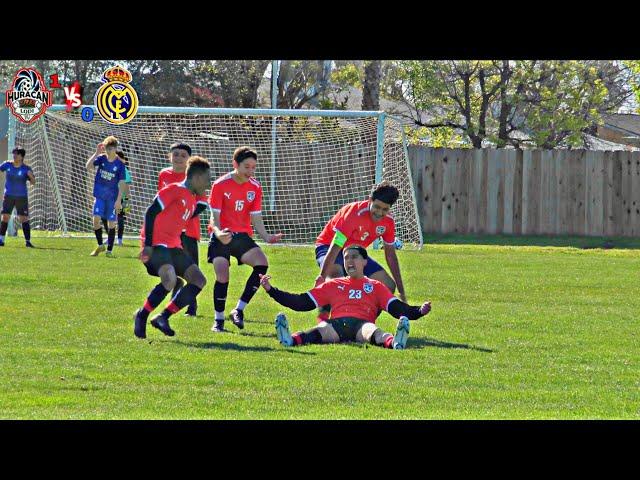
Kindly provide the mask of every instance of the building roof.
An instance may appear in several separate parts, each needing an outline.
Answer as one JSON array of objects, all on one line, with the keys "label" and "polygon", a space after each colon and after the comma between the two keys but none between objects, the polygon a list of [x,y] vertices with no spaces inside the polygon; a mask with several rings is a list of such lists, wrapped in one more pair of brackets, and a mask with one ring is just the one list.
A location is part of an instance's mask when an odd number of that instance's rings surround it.
[{"label": "building roof", "polygon": [[604,122],[604,126],[618,130],[628,134],[631,138],[635,136],[640,137],[640,115],[634,114],[604,114],[602,117]]}]

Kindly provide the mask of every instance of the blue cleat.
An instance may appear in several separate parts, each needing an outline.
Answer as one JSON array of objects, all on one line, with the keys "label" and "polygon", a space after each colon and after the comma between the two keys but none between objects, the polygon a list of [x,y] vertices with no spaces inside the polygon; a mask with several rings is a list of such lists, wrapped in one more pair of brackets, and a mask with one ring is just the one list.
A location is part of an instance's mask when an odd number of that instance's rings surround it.
[{"label": "blue cleat", "polygon": [[150,322],[152,326],[158,329],[163,333],[168,336],[175,336],[175,331],[171,329],[168,319],[161,313],[153,318]]},{"label": "blue cleat", "polygon": [[294,342],[289,330],[288,322],[285,315],[282,313],[280,313],[276,316],[275,325],[278,341],[284,346],[290,347],[294,345]]},{"label": "blue cleat", "polygon": [[409,334],[410,330],[410,324],[408,318],[405,316],[401,316],[399,320],[394,338],[393,345],[393,349],[405,349]]}]

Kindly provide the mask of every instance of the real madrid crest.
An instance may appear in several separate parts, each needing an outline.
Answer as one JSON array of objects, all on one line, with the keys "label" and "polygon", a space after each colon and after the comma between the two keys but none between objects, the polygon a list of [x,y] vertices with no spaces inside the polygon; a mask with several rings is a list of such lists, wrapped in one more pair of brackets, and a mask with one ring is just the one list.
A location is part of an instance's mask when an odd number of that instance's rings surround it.
[{"label": "real madrid crest", "polygon": [[368,283],[364,283],[363,288],[365,292],[365,293],[369,294],[372,293],[374,288],[372,284]]},{"label": "real madrid crest", "polygon": [[132,77],[130,73],[123,67],[117,66],[109,69],[104,72],[103,77],[104,84],[97,91],[95,97],[95,104],[98,111],[104,120],[112,124],[119,125],[125,124],[132,120],[136,114],[138,109],[138,99],[136,91],[130,84]]}]

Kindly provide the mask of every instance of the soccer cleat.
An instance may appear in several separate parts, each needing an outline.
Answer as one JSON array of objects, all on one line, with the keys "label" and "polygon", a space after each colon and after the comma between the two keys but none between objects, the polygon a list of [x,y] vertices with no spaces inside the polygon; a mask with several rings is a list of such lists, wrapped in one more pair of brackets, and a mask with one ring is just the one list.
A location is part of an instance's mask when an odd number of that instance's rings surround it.
[{"label": "soccer cleat", "polygon": [[123,241],[122,239],[118,239],[117,241],[117,245],[119,246],[123,246]]},{"label": "soccer cleat", "polygon": [[105,251],[106,250],[106,246],[104,244],[96,247],[90,255],[91,256],[98,256],[100,253]]},{"label": "soccer cleat", "polygon": [[35,248],[34,246],[30,241],[26,241],[25,246],[28,248]]},{"label": "soccer cleat", "polygon": [[290,333],[289,329],[288,322],[284,313],[280,313],[276,316],[275,325],[278,341],[284,346],[290,347],[294,345],[294,341]]},{"label": "soccer cleat", "polygon": [[393,342],[393,349],[405,349],[409,334],[410,330],[410,324],[408,318],[404,316],[401,316],[398,322],[396,331]]},{"label": "soccer cleat", "polygon": [[168,319],[162,313],[155,316],[150,322],[152,326],[158,329],[163,333],[168,336],[175,336],[175,331],[171,329]]},{"label": "soccer cleat", "polygon": [[239,309],[235,309],[231,311],[230,316],[232,322],[237,328],[242,329],[244,328],[244,317],[243,310]]},{"label": "soccer cleat", "polygon": [[140,315],[143,309],[141,308],[134,313],[134,332],[135,336],[142,339],[146,338],[146,319],[143,319]]},{"label": "soccer cleat", "polygon": [[0,247],[5,246],[4,240],[0,240]]},{"label": "soccer cleat", "polygon": [[224,320],[216,320],[214,323],[214,324],[211,329],[211,331],[218,333],[224,332],[226,331],[224,328]]},{"label": "soccer cleat", "polygon": [[107,250],[105,254],[107,257],[111,258],[115,258],[115,256],[114,256],[112,251],[108,250]]}]

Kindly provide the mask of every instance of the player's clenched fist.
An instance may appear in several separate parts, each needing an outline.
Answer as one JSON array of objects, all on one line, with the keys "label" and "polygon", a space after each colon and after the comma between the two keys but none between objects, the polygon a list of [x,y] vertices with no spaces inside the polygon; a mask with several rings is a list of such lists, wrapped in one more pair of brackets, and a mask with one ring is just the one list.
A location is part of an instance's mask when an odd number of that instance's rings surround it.
[{"label": "player's clenched fist", "polygon": [[139,259],[144,263],[147,263],[150,259],[152,255],[153,251],[153,247],[146,247],[140,251]]},{"label": "player's clenched fist", "polygon": [[425,315],[429,313],[431,310],[431,302],[426,302],[420,307],[420,311],[419,309],[421,315]]}]

